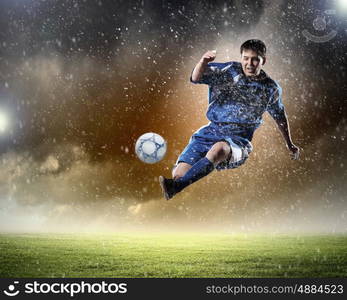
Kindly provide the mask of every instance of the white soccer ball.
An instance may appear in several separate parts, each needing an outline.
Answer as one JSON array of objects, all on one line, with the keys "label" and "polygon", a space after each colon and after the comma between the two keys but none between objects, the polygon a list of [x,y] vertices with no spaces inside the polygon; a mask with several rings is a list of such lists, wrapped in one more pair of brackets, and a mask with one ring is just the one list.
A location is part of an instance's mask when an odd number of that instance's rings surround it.
[{"label": "white soccer ball", "polygon": [[158,134],[150,132],[152,133],[146,133],[140,136],[137,141],[135,147],[135,151],[137,155],[140,160],[146,163],[153,164],[159,162],[165,156],[167,149],[167,144],[163,137]]}]

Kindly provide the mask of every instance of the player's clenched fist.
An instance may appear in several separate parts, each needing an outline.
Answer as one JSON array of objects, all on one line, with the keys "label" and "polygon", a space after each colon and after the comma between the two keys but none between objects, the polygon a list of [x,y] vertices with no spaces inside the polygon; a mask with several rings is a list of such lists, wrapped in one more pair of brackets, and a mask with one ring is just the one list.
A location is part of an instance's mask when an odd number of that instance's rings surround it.
[{"label": "player's clenched fist", "polygon": [[207,51],[202,57],[200,61],[207,64],[209,62],[213,61],[216,57],[216,50],[210,50],[212,51]]},{"label": "player's clenched fist", "polygon": [[192,82],[197,82],[201,79],[204,72],[207,67],[207,64],[215,59],[216,55],[216,50],[211,50],[213,51],[207,51],[202,57],[195,67],[192,73],[191,78]]}]

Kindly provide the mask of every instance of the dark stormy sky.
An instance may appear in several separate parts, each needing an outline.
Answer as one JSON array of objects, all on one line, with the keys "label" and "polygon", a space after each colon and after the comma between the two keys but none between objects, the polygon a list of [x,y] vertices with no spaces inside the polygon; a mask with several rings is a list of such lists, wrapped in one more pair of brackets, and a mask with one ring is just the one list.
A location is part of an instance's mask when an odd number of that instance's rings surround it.
[{"label": "dark stormy sky", "polygon": [[[347,24],[347,1],[116,1],[65,1],[1,0],[0,6],[0,230],[41,231],[87,230],[158,229],[183,230],[188,229],[241,231],[312,231],[345,232],[347,228],[346,177],[347,89],[346,76]],[[215,172],[189,188],[169,202],[163,201],[157,179],[159,175],[170,175],[172,166],[194,131],[206,123],[207,87],[189,84],[190,72],[206,50],[217,49],[217,61],[239,60],[239,45],[249,38],[261,38],[268,46],[268,60],[263,70],[280,83],[294,141],[302,150],[300,161],[291,161],[275,123],[265,113],[263,126],[256,131],[253,141],[254,151],[246,164],[236,170]],[[134,147],[136,139],[145,132],[158,132],[168,141],[167,157],[155,165],[147,165],[135,158]],[[316,36],[315,41],[309,40],[304,32]],[[334,35],[330,40],[322,41],[329,34]]]}]

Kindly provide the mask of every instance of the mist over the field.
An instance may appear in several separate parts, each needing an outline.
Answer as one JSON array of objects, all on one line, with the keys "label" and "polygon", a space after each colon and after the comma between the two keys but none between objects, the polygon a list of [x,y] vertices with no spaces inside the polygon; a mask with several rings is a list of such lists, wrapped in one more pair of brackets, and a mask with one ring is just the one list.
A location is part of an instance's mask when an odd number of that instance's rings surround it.
[{"label": "mist over the field", "polygon": [[[7,1],[0,2],[0,110],[7,118],[6,128],[0,132],[0,231],[74,231],[177,230],[271,232],[347,232],[346,174],[347,155],[346,150],[346,64],[346,11],[327,16],[327,29],[323,32],[311,27],[317,10],[336,9],[321,1],[162,1]],[[264,70],[282,86],[284,103],[288,114],[293,140],[301,149],[301,160],[291,161],[283,140],[272,119],[264,114],[264,123],[256,132],[253,141],[254,150],[246,164],[237,169],[213,173],[185,190],[169,202],[163,200],[157,178],[161,175],[170,176],[173,164],[194,131],[206,124],[207,86],[190,84],[189,77],[192,69],[206,50],[217,49],[217,61],[238,60],[240,43],[251,38],[263,39],[269,49]],[[134,150],[136,139],[145,132],[157,132],[168,141],[168,152],[163,161],[154,165],[146,165],[137,159]],[[323,44],[310,41],[302,35],[305,29],[318,36],[335,29],[337,36]]]}]

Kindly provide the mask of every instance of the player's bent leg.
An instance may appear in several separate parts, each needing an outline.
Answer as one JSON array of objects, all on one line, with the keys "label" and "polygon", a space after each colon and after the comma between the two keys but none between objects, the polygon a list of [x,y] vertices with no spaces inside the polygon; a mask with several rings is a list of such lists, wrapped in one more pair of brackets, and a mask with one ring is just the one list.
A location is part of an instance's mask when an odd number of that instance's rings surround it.
[{"label": "player's bent leg", "polygon": [[227,159],[231,154],[231,149],[228,143],[224,141],[220,141],[220,142],[215,143],[206,155],[206,158],[210,161],[216,166],[217,165],[221,162]]},{"label": "player's bent leg", "polygon": [[205,156],[199,160],[188,170],[184,176],[179,178],[176,180],[174,180],[173,184],[175,192],[173,195],[181,191],[188,186],[204,177],[210,173],[214,170],[214,163],[212,162]]},{"label": "player's bent leg", "polygon": [[175,180],[184,176],[192,166],[192,165],[189,164],[184,162],[179,162],[175,168],[173,170],[172,174],[172,178]]},{"label": "player's bent leg", "polygon": [[179,178],[176,180],[164,178],[163,176],[159,176],[159,181],[165,198],[168,200],[176,194],[181,191],[186,187],[207,175],[214,170],[214,164],[210,161],[205,156],[198,161],[188,170],[184,176]]},{"label": "player's bent leg", "polygon": [[[164,197],[168,200],[188,186],[204,177],[213,171],[216,165],[226,159],[227,159],[231,152],[230,146],[227,142],[221,141],[213,145],[206,155],[206,156],[197,161],[193,166],[186,166],[182,164],[182,166],[174,175],[179,175],[179,170],[186,173],[181,177],[179,177],[175,180],[171,179],[167,179],[161,176],[159,179],[160,184],[164,194]],[[175,168],[174,172],[177,170]]]}]

